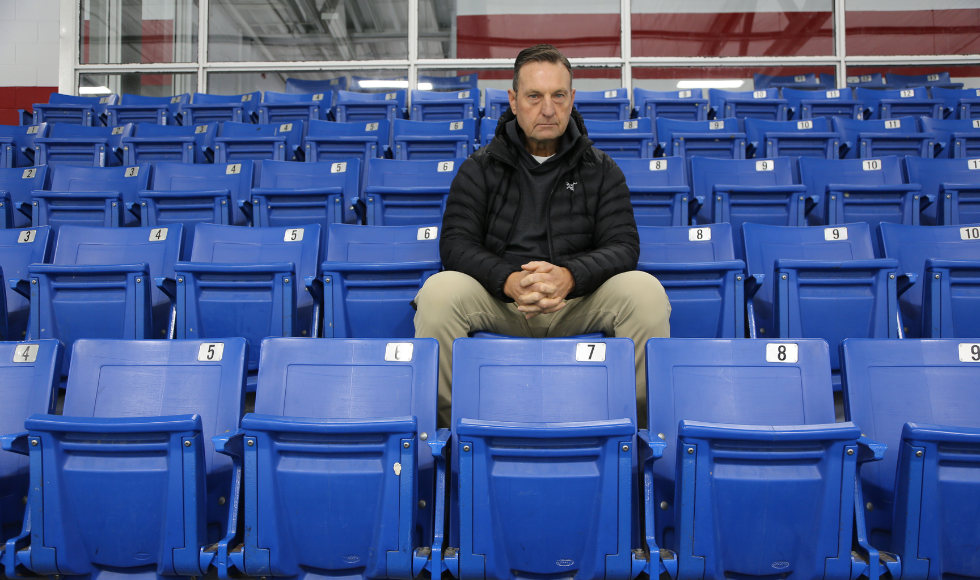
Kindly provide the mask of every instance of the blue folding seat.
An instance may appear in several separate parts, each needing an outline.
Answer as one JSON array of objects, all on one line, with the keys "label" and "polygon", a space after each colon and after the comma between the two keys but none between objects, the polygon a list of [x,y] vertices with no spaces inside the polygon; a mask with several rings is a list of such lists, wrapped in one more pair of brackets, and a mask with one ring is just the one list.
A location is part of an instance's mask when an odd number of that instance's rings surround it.
[{"label": "blue folding seat", "polygon": [[63,225],[83,225],[101,227],[116,227],[138,225],[140,222],[137,203],[140,192],[146,188],[152,172],[151,164],[122,167],[83,167],[68,165],[56,166],[51,172],[49,190],[32,191],[32,225],[50,225],[55,232]]},{"label": "blue folding seat", "polygon": [[479,128],[479,140],[478,147],[486,147],[491,142],[495,135],[498,124],[499,118],[493,118],[485,117],[480,119]]},{"label": "blue folding seat", "polygon": [[[416,578],[428,560],[434,510],[441,541],[445,503],[434,501],[433,486],[437,472],[441,500],[445,487],[445,448],[449,431],[436,431],[438,346],[434,338],[396,342],[385,340],[267,338],[263,341],[254,411],[244,416],[239,432],[217,438],[215,447],[245,469],[244,510],[244,537],[237,539],[243,546],[218,546],[231,562],[218,564],[219,574],[231,564],[243,574],[307,579],[341,575],[347,578]],[[441,544],[430,550],[441,554]]]},{"label": "blue folding seat", "polygon": [[635,111],[639,117],[647,117],[654,119],[660,117],[680,120],[697,121],[707,121],[708,101],[702,97],[702,89],[695,89],[672,91],[657,91],[634,88],[634,95]]},{"label": "blue folding seat", "polygon": [[199,125],[211,122],[222,122],[227,121],[253,123],[256,119],[256,110],[260,103],[262,94],[259,90],[254,92],[237,95],[216,95],[204,93],[194,93],[190,104],[184,104],[180,106],[181,121],[183,125]]},{"label": "blue folding seat", "polygon": [[476,137],[477,119],[469,119],[454,121],[415,121],[396,119],[393,125],[392,149],[394,160],[433,160],[455,158],[466,158],[472,153]]},{"label": "blue folding seat", "polygon": [[645,117],[624,121],[606,121],[590,119],[586,119],[585,123],[589,138],[593,141],[594,146],[607,153],[611,157],[618,159],[630,158],[635,159],[647,159],[652,158],[656,147],[656,137],[653,133],[652,123],[651,119]]},{"label": "blue folding seat", "polygon": [[[763,223],[772,225],[795,226],[806,225],[807,214],[817,205],[818,197],[808,196],[805,186],[793,183],[793,160],[787,157],[768,159],[746,160],[717,159],[696,157],[691,160],[691,168],[693,192],[696,198],[706,200],[700,210],[693,218],[692,222],[697,224],[730,223],[737,235],[743,223]],[[736,250],[735,257],[742,258],[741,252]]]},{"label": "blue folding seat", "polygon": [[289,228],[277,227],[248,228],[199,223],[196,227],[189,260],[175,263],[176,296],[175,336],[179,339],[213,339],[224,336],[242,336],[250,342],[249,370],[253,378],[258,366],[260,342],[266,337],[317,337],[319,312],[322,295],[318,273],[321,227],[317,224],[295,225]]},{"label": "blue folding seat", "polygon": [[185,228],[186,244],[190,247],[193,240],[194,224],[205,223],[244,225],[249,221],[242,207],[251,203],[250,192],[253,181],[253,161],[246,160],[240,162],[225,164],[189,164],[162,162],[156,164],[147,188],[139,193],[141,224],[146,227],[160,227],[181,222]]},{"label": "blue folding seat", "polygon": [[214,139],[215,163],[228,163],[246,160],[254,160],[269,159],[281,161],[304,161],[302,143],[304,122],[300,119],[285,123],[263,124],[240,123],[227,121],[222,124],[219,136]]},{"label": "blue folding seat", "polygon": [[753,87],[757,90],[772,88],[810,90],[820,90],[831,89],[835,87],[834,76],[828,74],[810,73],[806,73],[798,75],[789,75],[779,76],[756,73],[753,75],[754,83]]},{"label": "blue folding seat", "polygon": [[48,166],[22,168],[0,168],[0,229],[30,227],[32,214],[32,192],[48,189]]},{"label": "blue folding seat", "polygon": [[850,119],[863,119],[864,103],[853,99],[851,89],[809,90],[800,90],[788,88],[782,88],[782,97],[787,100],[788,113],[792,119],[805,120],[821,117],[833,118],[839,116]]},{"label": "blue folding seat", "polygon": [[258,124],[274,124],[286,123],[298,120],[307,123],[312,120],[327,120],[332,106],[332,100],[335,93],[330,91],[325,92],[301,94],[266,91],[263,102],[258,106]]},{"label": "blue folding seat", "polygon": [[375,227],[332,223],[328,228],[327,255],[321,266],[324,292],[323,319],[323,337],[328,338],[414,338],[414,308],[410,305],[426,280],[441,269],[438,226],[393,226]]},{"label": "blue folding seat", "polygon": [[136,126],[134,135],[121,139],[125,164],[131,165],[143,162],[151,162],[168,161],[186,163],[210,163],[213,159],[214,140],[218,131],[218,122],[205,123],[207,124],[185,126],[173,125],[162,125],[147,123],[140,123]]},{"label": "blue folding seat", "polygon": [[870,74],[846,76],[846,83],[848,88],[857,88],[894,89],[895,87],[887,83],[882,73],[874,73]]},{"label": "blue folding seat", "polygon": [[366,167],[368,159],[382,157],[390,157],[390,134],[389,123],[385,120],[365,122],[342,122],[310,121],[308,132],[303,141],[306,162],[334,162],[356,157],[362,160],[362,167]]},{"label": "blue folding seat", "polygon": [[75,344],[62,415],[34,414],[24,423],[25,432],[0,438],[5,449],[30,456],[29,521],[20,535],[8,541],[4,559],[7,574],[21,574],[25,569],[39,575],[87,576],[92,578],[123,577],[204,576],[215,554],[205,548],[240,532],[237,519],[242,470],[227,457],[215,454],[213,438],[237,431],[244,406],[244,383],[248,344],[241,338],[224,338],[210,342],[195,340],[81,340]]},{"label": "blue folding seat", "polygon": [[465,158],[457,158],[438,161],[432,160],[413,161],[374,159],[369,160],[366,180],[361,198],[364,208],[364,224],[392,226],[441,223],[451,184]]},{"label": "blue folding seat", "polygon": [[905,157],[904,162],[906,175],[909,183],[918,184],[923,188],[921,194],[936,199],[936,203],[929,205],[921,215],[920,220],[921,225],[952,225],[980,223],[980,159],[928,159],[916,157]]},{"label": "blue folding seat", "polygon": [[745,159],[746,136],[739,128],[738,120],[734,118],[706,121],[687,121],[662,118],[657,118],[656,123],[656,134],[664,156],[679,156],[686,159],[695,156],[712,157],[732,159]]},{"label": "blue folding seat", "polygon": [[872,544],[894,552],[901,559],[903,580],[929,580],[977,577],[980,571],[970,547],[980,545],[980,534],[975,524],[977,516],[978,478],[976,456],[980,451],[980,406],[975,385],[980,384],[980,345],[954,340],[911,340],[895,341],[850,339],[842,344],[845,416],[868,436],[889,447],[883,462],[861,472],[868,530]]},{"label": "blue folding seat", "polygon": [[883,253],[887,257],[898,261],[900,271],[911,273],[919,277],[921,283],[913,286],[900,297],[899,305],[906,337],[915,338],[971,338],[977,335],[980,322],[980,281],[980,226],[947,226],[921,227],[896,224],[880,224],[879,233]]},{"label": "blue folding seat", "polygon": [[881,460],[886,447],[864,436],[854,423],[836,423],[826,341],[801,339],[789,341],[654,338],[647,342],[647,383],[649,387],[649,432],[641,431],[641,443],[654,443],[649,450],[642,450],[647,543],[650,554],[660,553],[673,578],[686,580],[773,577],[845,580],[860,578],[899,577],[903,571],[900,562],[870,546],[864,534],[864,507],[860,500],[859,472],[863,463]]},{"label": "blue folding seat", "polygon": [[628,89],[624,88],[602,91],[588,91],[578,90],[575,94],[574,105],[584,119],[603,120],[617,120],[624,121],[629,119],[631,111]]},{"label": "blue folding seat", "polygon": [[916,275],[900,274],[897,259],[875,259],[868,223],[858,223],[821,227],[785,227],[745,223],[742,230],[748,281],[746,292],[750,336],[770,339],[822,338],[830,344],[831,367],[835,374],[835,383],[839,383],[838,343],[845,338],[899,338],[897,296],[915,280]]},{"label": "blue folding seat", "polygon": [[915,117],[864,121],[835,117],[833,121],[836,132],[840,134],[842,140],[840,158],[845,159],[868,159],[887,155],[933,157],[935,136],[932,134],[919,132]]},{"label": "blue folding seat", "polygon": [[947,89],[939,87],[932,87],[931,94],[934,99],[943,99],[944,115],[951,119],[980,119],[980,89]]},{"label": "blue folding seat", "polygon": [[736,259],[731,224],[714,224],[688,228],[672,226],[662,227],[638,226],[640,241],[640,255],[637,269],[654,275],[664,287],[671,305],[670,324],[671,336],[693,338],[743,338],[745,334],[745,306],[744,295],[745,263]]},{"label": "blue folding seat", "polygon": [[840,137],[832,128],[826,118],[818,118],[794,121],[772,121],[750,118],[744,120],[747,142],[747,153],[749,157],[770,158],[783,156],[790,157],[798,157],[809,156],[830,159],[838,159]]},{"label": "blue folding seat", "polygon": [[290,78],[286,78],[285,92],[288,94],[301,94],[335,92],[347,88],[347,76],[337,78],[318,80],[309,80]]},{"label": "blue folding seat", "polygon": [[902,223],[916,225],[920,224],[920,214],[936,200],[922,192],[922,187],[914,183],[908,184],[904,182],[899,158],[893,156],[874,159],[852,159],[830,160],[807,157],[799,159],[801,180],[808,194],[816,199],[817,206],[809,214],[808,225],[830,225],[857,222],[867,222],[873,229],[881,222]]},{"label": "blue folding seat", "polygon": [[360,159],[352,158],[345,161],[330,163],[298,163],[264,160],[257,165],[256,174],[258,186],[251,189],[251,198],[254,226],[284,227],[297,224],[318,223],[324,232],[329,223],[353,223],[355,218],[353,207],[357,202],[359,193]]},{"label": "blue folding seat", "polygon": [[30,167],[35,165],[35,138],[45,135],[47,124],[14,126],[0,125],[0,168]]},{"label": "blue folding seat", "polygon": [[743,127],[742,122],[745,118],[756,118],[777,121],[787,121],[788,107],[786,99],[779,98],[779,88],[750,91],[726,91],[718,89],[709,89],[709,104],[714,118],[719,119],[734,117],[739,119],[739,126]]},{"label": "blue folding seat", "polygon": [[937,118],[942,118],[943,101],[939,99],[930,99],[926,88],[922,87],[904,89],[884,90],[860,88],[855,89],[856,99],[865,102],[865,118],[872,120],[927,116]]},{"label": "blue folding seat", "polygon": [[[444,91],[453,91],[478,90],[478,73],[469,73],[469,74],[452,77],[446,77],[426,75],[418,75],[418,80],[419,88],[424,88],[425,90]],[[427,84],[429,88],[425,88]]]},{"label": "blue folding seat", "polygon": [[337,122],[375,122],[384,120],[391,124],[395,119],[405,118],[403,111],[406,105],[407,90],[401,90],[385,93],[361,93],[338,90],[334,113]]},{"label": "blue folding seat", "polygon": [[479,117],[479,92],[475,90],[463,90],[452,92],[412,90],[411,96],[410,119],[416,121],[452,121]]},{"label": "blue folding seat", "polygon": [[625,175],[636,222],[638,226],[687,226],[690,222],[690,216],[698,211],[700,204],[691,194],[685,175],[685,160],[680,157],[668,157],[648,160],[634,159],[618,159],[617,164]]},{"label": "blue folding seat", "polygon": [[484,103],[485,117],[498,120],[509,107],[509,98],[507,89],[495,89],[488,87],[485,90]]},{"label": "blue folding seat", "polygon": [[0,271],[3,277],[6,308],[7,333],[2,340],[22,340],[26,338],[30,311],[30,298],[29,265],[45,263],[49,257],[54,238],[49,227],[40,226],[27,229],[8,229],[0,230]]},{"label": "blue folding seat", "polygon": [[18,120],[19,119],[18,125],[22,125],[25,126],[33,124],[33,112],[22,109],[17,109]]},{"label": "blue folding seat", "polygon": [[115,126],[127,123],[150,123],[162,125],[175,125],[179,124],[177,119],[179,108],[191,102],[189,93],[168,97],[155,97],[132,94],[122,94],[118,103],[106,106],[107,111],[108,125]]},{"label": "blue folding seat", "polygon": [[106,125],[107,117],[107,106],[116,104],[118,96],[114,94],[106,96],[85,97],[58,93],[51,93],[48,104],[36,103],[32,105],[34,111],[32,124],[37,125],[41,123],[58,123],[101,127]]},{"label": "blue folding seat", "polygon": [[459,580],[510,580],[518,578],[602,578],[613,580],[635,578],[647,565],[646,556],[632,552],[639,547],[635,469],[637,402],[633,344],[628,339],[616,338],[588,341],[576,339],[525,339],[461,338],[453,347],[452,454],[451,535],[444,562]]},{"label": "blue folding seat", "polygon": [[980,119],[952,119],[946,120],[921,117],[920,122],[924,133],[929,133],[935,135],[935,145],[938,150],[933,156],[941,159],[980,157]]},{"label": "blue folding seat", "polygon": [[963,83],[952,83],[949,72],[941,72],[929,74],[913,75],[903,75],[890,72],[886,75],[888,83],[897,88],[934,87],[944,87],[952,89],[963,89]]},{"label": "blue folding seat", "polygon": [[66,123],[58,123],[48,127],[46,136],[35,137],[35,165],[47,165],[51,167],[63,164],[102,167],[120,166],[123,162],[122,139],[131,135],[133,126],[129,124],[115,127],[70,125]]}]

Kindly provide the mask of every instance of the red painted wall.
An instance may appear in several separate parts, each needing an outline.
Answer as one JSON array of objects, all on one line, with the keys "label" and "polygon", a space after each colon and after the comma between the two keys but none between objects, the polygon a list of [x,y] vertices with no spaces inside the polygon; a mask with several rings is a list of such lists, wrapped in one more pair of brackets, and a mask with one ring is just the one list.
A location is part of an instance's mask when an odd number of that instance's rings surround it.
[{"label": "red painted wall", "polygon": [[32,110],[33,103],[47,103],[51,92],[57,92],[58,87],[0,87],[0,124],[7,125],[19,125],[18,109]]}]

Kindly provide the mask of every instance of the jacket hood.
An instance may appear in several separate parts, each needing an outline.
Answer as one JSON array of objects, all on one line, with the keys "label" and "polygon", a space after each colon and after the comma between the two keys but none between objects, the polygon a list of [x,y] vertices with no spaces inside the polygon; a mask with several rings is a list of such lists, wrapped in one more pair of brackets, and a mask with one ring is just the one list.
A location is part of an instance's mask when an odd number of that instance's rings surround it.
[{"label": "jacket hood", "polygon": [[[486,148],[488,153],[501,160],[512,165],[517,163],[519,152],[515,150],[515,146],[508,137],[506,133],[506,124],[517,117],[508,107],[498,120],[494,135],[495,137]],[[578,110],[573,107],[570,117],[570,122],[574,122],[580,134],[579,138],[571,147],[569,151],[569,157],[576,160],[590,148],[592,143],[588,136],[584,120]]]}]

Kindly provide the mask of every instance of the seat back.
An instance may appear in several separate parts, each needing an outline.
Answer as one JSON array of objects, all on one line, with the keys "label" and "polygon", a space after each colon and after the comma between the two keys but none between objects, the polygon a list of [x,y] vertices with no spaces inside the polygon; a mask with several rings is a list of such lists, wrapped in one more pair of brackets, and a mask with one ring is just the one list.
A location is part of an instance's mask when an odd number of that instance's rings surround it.
[{"label": "seat back", "polygon": [[[259,186],[252,190],[253,210],[256,214],[255,223],[260,226],[284,227],[304,223],[319,223],[324,231],[329,223],[344,223],[348,212],[354,214],[350,208],[358,202],[360,167],[360,159],[352,158],[345,161],[330,163],[296,163],[281,161],[264,160],[259,163],[256,170]],[[325,256],[325,238],[320,253]]]},{"label": "seat back", "polygon": [[752,76],[754,81],[753,85],[756,90],[772,88],[792,88],[797,90],[812,89],[834,88],[833,75],[812,73],[805,73],[797,75],[785,75],[781,76],[756,73]]},{"label": "seat back", "polygon": [[951,80],[949,72],[943,72],[915,75],[903,75],[892,72],[887,73],[887,80],[889,84],[897,88],[930,87],[940,85],[949,85],[953,84]]},{"label": "seat back", "polygon": [[942,101],[929,99],[927,88],[920,86],[915,88],[904,88],[889,90],[872,89],[859,87],[854,90],[856,98],[864,102],[866,107],[866,118],[875,120],[880,119],[889,119],[907,116],[917,117],[926,116],[942,118]]},{"label": "seat back", "polygon": [[651,119],[645,117],[636,119],[623,121],[605,121],[590,119],[585,119],[585,124],[589,137],[593,142],[594,146],[616,159],[625,158],[633,158],[648,159],[653,157],[656,139],[653,132]]},{"label": "seat back", "polygon": [[223,122],[220,131],[221,135],[215,139],[215,163],[225,163],[252,160],[270,159],[282,161],[294,161],[302,158],[300,148],[304,130],[304,123],[301,119],[282,123],[262,124]]},{"label": "seat back", "polygon": [[85,97],[59,93],[51,93],[47,104],[35,103],[32,107],[34,111],[34,124],[45,123],[57,123],[90,126],[105,126],[106,109],[108,105],[116,104],[118,96],[114,94],[102,96]]},{"label": "seat back", "polygon": [[47,225],[24,229],[0,229],[0,270],[4,278],[7,315],[7,335],[2,338],[6,341],[12,340],[17,341],[26,339],[30,312],[30,302],[28,298],[11,288],[10,284],[12,280],[21,280],[23,285],[20,290],[28,291],[30,278],[29,265],[47,262],[55,238]]},{"label": "seat back", "polygon": [[479,92],[475,90],[462,90],[451,92],[412,90],[412,104],[410,109],[411,119],[415,121],[455,121],[479,116]]},{"label": "seat back", "polygon": [[[828,185],[895,185],[904,184],[900,159],[894,155],[872,159],[846,159],[832,160],[809,157],[800,158],[799,162],[801,183],[805,186],[808,195],[818,196],[816,207],[810,212],[808,220],[810,225],[822,225],[827,223],[828,205],[835,200],[828,199]],[[873,225],[886,220],[893,221],[902,221],[901,211],[894,207],[876,206],[873,201],[868,205],[845,206],[845,220],[851,222],[865,221]],[[871,193],[851,193],[848,199],[854,202],[863,199],[873,200],[877,194]]]},{"label": "seat back", "polygon": [[328,228],[327,256],[322,265],[325,292],[324,319],[332,320],[332,324],[324,323],[324,336],[363,338],[410,338],[414,336],[414,310],[410,304],[426,280],[441,269],[439,249],[439,226],[360,226],[332,223]]},{"label": "seat back", "polygon": [[155,162],[164,161],[194,163],[210,163],[214,141],[218,131],[218,122],[186,126],[172,125],[162,125],[150,123],[140,123],[136,126],[135,137],[126,137],[122,142],[124,153],[124,162],[129,165],[141,162]]},{"label": "seat back", "polygon": [[977,575],[977,561],[966,557],[961,547],[979,541],[967,498],[978,494],[976,463],[970,460],[977,451],[980,405],[974,385],[980,380],[980,348],[960,340],[868,340],[850,339],[841,344],[845,415],[868,437],[889,447],[883,460],[863,466],[861,472],[870,542],[901,555],[904,575],[911,569],[922,576]]},{"label": "seat back", "polygon": [[10,227],[30,227],[31,223],[30,209],[32,200],[31,191],[47,189],[48,169],[46,165],[37,167],[17,168],[0,168],[0,192],[6,192],[9,196],[10,204],[5,204],[0,213],[3,218],[1,223],[5,222]]},{"label": "seat back", "polygon": [[46,136],[35,138],[35,164],[53,167],[61,164],[100,167],[119,165],[122,160],[121,151],[122,139],[131,135],[133,125],[129,124],[115,127],[74,125],[66,123],[55,123],[48,128]]},{"label": "seat back", "polygon": [[320,80],[309,80],[293,78],[286,78],[285,92],[290,94],[297,93],[325,93],[329,91],[335,93],[340,90],[346,89],[347,85],[347,76]]},{"label": "seat back", "polygon": [[688,205],[690,194],[685,173],[685,160],[679,157],[648,159],[620,159],[616,161],[625,176],[637,225],[654,226],[689,225]]},{"label": "seat back", "polygon": [[832,118],[838,116],[851,119],[863,119],[864,109],[863,102],[853,100],[853,92],[849,89],[835,89],[831,86],[826,90],[804,90],[789,88],[782,88],[782,96],[787,102],[790,116],[795,119],[802,120],[812,119],[820,117]]},{"label": "seat back", "polygon": [[787,117],[787,102],[779,97],[779,88],[770,88],[753,91],[727,91],[719,89],[709,89],[709,103],[716,119],[732,117],[743,119],[751,117],[779,121],[785,121]]},{"label": "seat back", "polygon": [[745,134],[740,132],[738,119],[734,118],[719,119],[710,121],[689,121],[664,118],[657,118],[656,123],[656,135],[667,156],[680,156],[686,158],[697,156],[733,159],[745,159]]},{"label": "seat back", "polygon": [[441,223],[451,183],[465,159],[455,159],[406,161],[402,160],[372,159],[368,161],[367,181],[362,196],[366,210],[366,225],[408,225]]},{"label": "seat back", "polygon": [[[239,202],[249,202],[254,166],[251,160],[244,160],[233,163],[193,164],[162,162],[154,164],[154,171],[147,189],[155,191],[178,192],[204,192],[227,191],[230,195],[229,221],[233,224],[246,224],[246,217],[239,206]],[[160,225],[172,223],[183,223],[187,229],[196,223],[213,223],[217,213],[212,196],[204,195],[199,206],[189,204],[187,199],[161,200],[156,203],[157,214],[153,222]],[[188,245],[194,237],[189,229],[186,233]]]},{"label": "seat back", "polygon": [[488,87],[485,90],[484,99],[485,117],[492,119],[499,119],[509,107],[509,102],[508,91],[505,89],[496,89]]},{"label": "seat back", "polygon": [[895,88],[885,82],[885,79],[882,73],[873,73],[871,74],[867,74],[847,76],[846,81],[847,87],[852,88],[859,87],[883,89],[888,89]]},{"label": "seat back", "polygon": [[362,170],[366,170],[368,159],[386,156],[385,152],[390,146],[390,128],[387,120],[363,122],[342,122],[310,121],[308,133],[304,140],[304,151],[307,162],[334,162],[356,157],[361,158]]},{"label": "seat back", "polygon": [[396,118],[401,119],[407,96],[407,91],[402,89],[391,92],[383,93],[361,93],[339,90],[337,94],[335,109],[336,120],[342,122],[372,122],[386,120],[391,124]]},{"label": "seat back", "polygon": [[[840,507],[841,473],[826,456],[825,446],[758,438],[712,443],[709,449],[696,448],[698,470],[690,469],[679,446],[679,424],[682,420],[713,424],[721,434],[725,428],[772,431],[774,425],[795,426],[802,440],[807,426],[831,424],[836,422],[827,342],[806,338],[778,342],[738,339],[721,340],[654,338],[646,344],[649,424],[650,434],[666,442],[663,458],[653,462],[653,494],[645,500],[660,508],[656,510],[655,537],[659,546],[677,551],[684,544],[696,543],[703,558],[704,578],[726,578],[723,570],[750,575],[748,566],[791,560],[784,568],[823,576],[825,559],[833,558],[838,550],[838,531],[853,516]],[[680,481],[694,488],[696,476],[699,483],[707,479],[708,486],[698,485],[695,505],[682,505]],[[837,494],[837,512],[830,509]],[[693,522],[686,519],[685,512],[694,514]],[[721,457],[726,446],[729,452],[726,460]],[[844,540],[850,550],[850,534]]]},{"label": "seat back", "polygon": [[980,223],[980,164],[980,159],[932,159],[908,156],[903,160],[908,183],[919,184],[922,188],[921,194],[935,196],[936,202],[930,205],[921,215],[921,225],[951,225]]},{"label": "seat back", "polygon": [[295,121],[302,121],[307,124],[312,120],[326,120],[336,92],[328,90],[323,92],[303,93],[280,93],[266,90],[262,103],[258,108],[258,124],[280,124]]},{"label": "seat back", "polygon": [[121,94],[118,104],[107,106],[107,125],[114,126],[126,123],[150,123],[164,125],[177,125],[177,113],[180,106],[190,102],[190,96],[187,92],[180,95],[156,97],[133,94]]},{"label": "seat back", "polygon": [[754,158],[774,157],[799,157],[808,156],[837,159],[840,139],[834,132],[827,118],[817,117],[812,119],[789,121],[773,121],[761,119],[747,118],[744,122],[748,146],[754,149]]},{"label": "seat back", "polygon": [[660,117],[682,120],[702,121],[707,119],[708,101],[702,97],[702,89],[692,89],[676,91],[658,91],[642,89],[637,87],[634,91],[634,107],[639,116],[654,119]]},{"label": "seat back", "polygon": [[944,102],[943,106],[949,113],[949,119],[975,119],[980,118],[980,89],[976,88],[966,89],[953,89],[938,87],[931,87],[931,94],[934,99],[942,99]]},{"label": "seat back", "polygon": [[152,175],[151,164],[145,163],[140,165],[125,167],[89,167],[69,165],[59,165],[52,169],[49,191],[56,195],[47,195],[43,198],[35,197],[32,220],[36,223],[48,225],[57,230],[63,225],[84,225],[96,227],[134,225],[138,223],[135,215],[128,211],[129,206],[138,207],[139,192],[145,189]]},{"label": "seat back", "polygon": [[392,137],[393,155],[395,159],[410,160],[463,158],[468,157],[472,151],[476,138],[477,119],[470,118],[456,121],[416,121],[396,119],[393,124]]},{"label": "seat back", "polygon": [[695,227],[662,227],[638,226],[640,241],[640,262],[662,264],[719,262],[735,260],[734,241],[731,224],[721,223]]},{"label": "seat back", "polygon": [[238,122],[251,122],[263,96],[259,90],[254,92],[237,95],[219,95],[203,93],[194,93],[191,104],[181,106],[182,124],[187,125],[229,121]]},{"label": "seat back", "polygon": [[942,148],[935,154],[935,158],[973,158],[980,157],[980,119],[951,119],[945,120],[926,117],[920,117],[920,122],[924,133],[935,134],[937,149]]},{"label": "seat back", "polygon": [[575,94],[574,105],[584,119],[603,120],[611,121],[615,120],[624,121],[630,118],[630,103],[628,89],[624,88],[618,88],[609,90],[593,91],[576,90]]},{"label": "seat back", "polygon": [[419,88],[422,89],[438,91],[458,91],[470,89],[474,90],[478,88],[478,73],[470,73],[465,75],[461,75],[454,77],[447,77],[427,75],[419,75],[418,80]]},{"label": "seat back", "polygon": [[45,135],[47,124],[19,126],[0,125],[0,168],[30,167],[34,165],[35,150],[34,146],[35,138]]}]

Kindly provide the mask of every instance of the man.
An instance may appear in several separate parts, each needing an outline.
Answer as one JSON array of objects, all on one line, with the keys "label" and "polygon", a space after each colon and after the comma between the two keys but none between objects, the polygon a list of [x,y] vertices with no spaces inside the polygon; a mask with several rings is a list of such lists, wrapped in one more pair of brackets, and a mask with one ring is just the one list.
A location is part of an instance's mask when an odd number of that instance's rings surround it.
[{"label": "man", "polygon": [[445,271],[430,277],[416,296],[415,337],[434,337],[440,344],[439,395],[439,426],[450,425],[452,341],[479,330],[524,337],[558,337],[595,332],[634,339],[636,354],[637,391],[641,425],[645,425],[645,344],[650,337],[669,337],[669,304],[662,286],[652,275],[635,271],[639,252],[639,240],[624,174],[608,155],[591,146],[581,115],[573,107],[572,71],[568,60],[551,45],[540,45],[523,50],[515,60],[513,89],[508,91],[511,108],[499,119],[494,139],[462,164],[452,184],[443,219],[440,252]]}]

